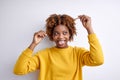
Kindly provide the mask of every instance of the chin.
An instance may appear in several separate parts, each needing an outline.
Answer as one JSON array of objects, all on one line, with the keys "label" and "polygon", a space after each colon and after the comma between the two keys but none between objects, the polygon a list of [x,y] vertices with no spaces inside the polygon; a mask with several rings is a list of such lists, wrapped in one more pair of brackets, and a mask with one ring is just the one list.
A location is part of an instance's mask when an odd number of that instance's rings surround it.
[{"label": "chin", "polygon": [[55,46],[58,48],[67,48],[69,46]]}]

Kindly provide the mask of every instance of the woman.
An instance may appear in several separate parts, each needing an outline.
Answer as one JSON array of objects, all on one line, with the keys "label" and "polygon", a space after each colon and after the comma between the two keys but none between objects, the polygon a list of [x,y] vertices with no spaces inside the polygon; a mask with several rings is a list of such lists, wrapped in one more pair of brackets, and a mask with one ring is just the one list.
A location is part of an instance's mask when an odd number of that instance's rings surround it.
[{"label": "woman", "polygon": [[[103,64],[104,61],[102,49],[98,39],[97,38],[97,37],[93,30],[91,23],[91,19],[89,16],[83,15],[78,16],[77,20],[78,18],[82,22],[83,26],[87,31],[88,33],[88,37],[90,48],[90,50],[84,49],[86,48],[77,47],[73,47],[68,45],[68,41],[72,41],[74,36],[76,33],[75,23],[75,19],[74,19],[68,15],[64,14],[62,15],[52,14],[51,16],[47,18],[46,23],[46,32],[41,30],[35,33],[33,39],[33,40],[29,47],[22,52],[20,56],[15,65],[14,69],[14,73],[20,75],[26,74],[33,71],[40,69],[39,80],[82,80],[82,67],[86,65],[89,66],[97,66]],[[34,55],[32,55],[33,52],[35,47],[39,44],[44,37],[45,37],[48,36],[51,41],[55,42],[56,45],[51,47],[52,48],[47,48],[39,51]]]}]

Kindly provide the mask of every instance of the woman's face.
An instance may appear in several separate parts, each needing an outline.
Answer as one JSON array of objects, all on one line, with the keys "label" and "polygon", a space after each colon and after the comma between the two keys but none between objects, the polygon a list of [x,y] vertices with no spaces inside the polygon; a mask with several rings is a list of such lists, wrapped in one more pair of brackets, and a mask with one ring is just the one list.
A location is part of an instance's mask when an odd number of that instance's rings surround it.
[{"label": "woman's face", "polygon": [[56,44],[56,47],[60,48],[64,48],[68,47],[67,41],[68,43],[70,36],[70,35],[69,31],[67,27],[63,25],[59,25],[55,27],[53,31],[53,40]]}]

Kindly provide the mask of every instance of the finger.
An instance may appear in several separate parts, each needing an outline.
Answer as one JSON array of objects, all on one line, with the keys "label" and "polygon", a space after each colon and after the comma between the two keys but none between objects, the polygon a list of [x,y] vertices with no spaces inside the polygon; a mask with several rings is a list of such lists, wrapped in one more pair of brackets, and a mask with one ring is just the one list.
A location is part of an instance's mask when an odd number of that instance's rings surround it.
[{"label": "finger", "polygon": [[42,34],[47,35],[46,32],[41,30],[42,31],[38,31]]},{"label": "finger", "polygon": [[38,33],[40,37],[45,38],[43,37],[47,36],[45,32],[40,32],[42,33]]},{"label": "finger", "polygon": [[88,20],[85,16],[83,19],[83,22],[87,22]]},{"label": "finger", "polygon": [[90,19],[92,18],[86,15],[83,15],[83,17],[89,20]]},{"label": "finger", "polygon": [[37,31],[34,35],[34,37],[38,38],[43,36],[39,33]]},{"label": "finger", "polygon": [[78,17],[80,18],[80,22],[81,20],[83,23],[84,15],[80,15]]},{"label": "finger", "polygon": [[44,36],[42,35],[47,36],[46,32],[41,30],[37,32],[38,35],[42,36]]},{"label": "finger", "polygon": [[43,38],[45,35],[41,33],[39,33],[38,32],[37,37]]},{"label": "finger", "polygon": [[86,19],[86,15],[82,15],[81,19],[83,20]]},{"label": "finger", "polygon": [[42,33],[38,33],[43,37],[47,36],[48,35],[44,32],[40,32]]},{"label": "finger", "polygon": [[81,19],[83,23],[84,22],[89,22],[87,21],[91,18],[89,16],[83,15]]}]

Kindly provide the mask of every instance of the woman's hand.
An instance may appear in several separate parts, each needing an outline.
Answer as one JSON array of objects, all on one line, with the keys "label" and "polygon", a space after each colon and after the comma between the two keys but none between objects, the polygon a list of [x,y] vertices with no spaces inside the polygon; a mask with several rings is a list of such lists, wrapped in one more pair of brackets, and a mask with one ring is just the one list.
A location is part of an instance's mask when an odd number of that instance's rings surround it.
[{"label": "woman's hand", "polygon": [[86,15],[82,15],[78,16],[78,17],[82,23],[82,24],[85,28],[87,30],[88,34],[94,33],[92,28],[91,21],[91,17],[90,17]]},{"label": "woman's hand", "polygon": [[33,41],[32,43],[37,44],[35,45],[39,44],[42,39],[46,36],[47,36],[46,32],[45,32],[41,30],[39,31],[34,34]]},{"label": "woman's hand", "polygon": [[45,36],[47,36],[46,32],[45,32],[41,30],[35,33],[34,34],[33,40],[29,47],[28,48],[32,50],[34,50],[34,49],[41,41]]}]

